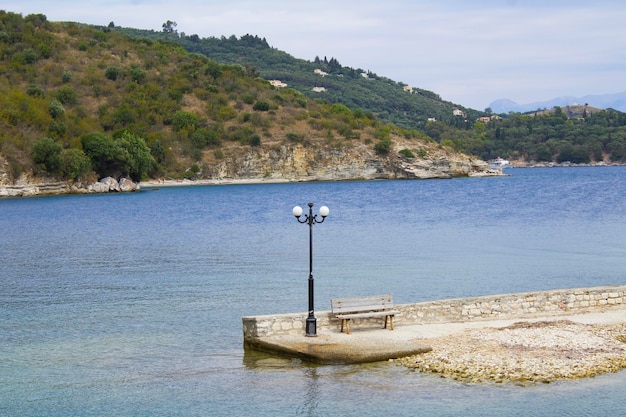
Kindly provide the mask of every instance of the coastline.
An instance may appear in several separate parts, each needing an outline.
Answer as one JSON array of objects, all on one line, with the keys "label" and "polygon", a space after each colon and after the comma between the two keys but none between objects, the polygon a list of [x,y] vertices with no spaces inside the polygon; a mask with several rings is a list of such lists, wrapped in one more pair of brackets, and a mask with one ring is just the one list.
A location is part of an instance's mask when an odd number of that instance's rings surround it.
[{"label": "coastline", "polygon": [[139,182],[140,188],[155,188],[164,187],[187,186],[221,185],[255,184],[274,183],[303,182],[307,181],[295,181],[283,179],[256,179],[248,178],[246,179],[211,179],[191,180],[153,179]]},{"label": "coastline", "polygon": [[342,332],[335,315],[329,310],[317,311],[316,317],[319,334],[315,339],[304,335],[305,313],[286,313],[242,317],[244,346],[252,349],[292,356],[319,363],[358,363],[389,360],[413,370],[467,383],[512,383],[520,385],[586,378],[626,369],[626,285],[618,285],[493,295],[393,305],[396,317],[394,331],[381,329],[380,318],[354,318],[351,335]]}]

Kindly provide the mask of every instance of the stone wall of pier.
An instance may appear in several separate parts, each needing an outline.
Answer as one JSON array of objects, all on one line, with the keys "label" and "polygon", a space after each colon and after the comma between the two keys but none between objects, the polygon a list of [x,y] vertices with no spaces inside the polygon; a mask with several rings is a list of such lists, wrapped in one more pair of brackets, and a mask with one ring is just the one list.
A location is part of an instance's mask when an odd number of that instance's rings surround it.
[{"label": "stone wall of pier", "polygon": [[[571,314],[599,311],[626,304],[626,285],[520,293],[452,299],[398,305],[394,308],[400,312],[394,319],[395,325],[446,322],[463,322],[468,321],[561,316]],[[257,316],[242,317],[244,342],[262,337],[292,334],[304,334],[307,312]],[[340,321],[334,318],[329,310],[315,312],[318,333],[331,328],[338,328]],[[353,326],[368,324],[380,324],[383,320],[376,319],[353,320]]]}]

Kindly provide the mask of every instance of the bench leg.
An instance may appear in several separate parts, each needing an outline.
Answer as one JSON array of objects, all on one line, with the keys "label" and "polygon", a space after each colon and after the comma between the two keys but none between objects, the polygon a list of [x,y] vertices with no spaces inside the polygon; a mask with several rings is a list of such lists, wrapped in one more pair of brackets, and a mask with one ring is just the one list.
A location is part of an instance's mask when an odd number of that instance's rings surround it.
[{"label": "bench leg", "polygon": [[350,328],[349,323],[350,319],[341,319],[341,328],[340,332],[343,332],[344,330],[344,324],[345,322],[346,333],[349,334],[350,334]]},{"label": "bench leg", "polygon": [[390,329],[393,330],[394,330],[393,319],[394,316],[392,315],[388,315],[390,316],[385,316],[384,328],[387,328],[387,323],[389,318]]}]

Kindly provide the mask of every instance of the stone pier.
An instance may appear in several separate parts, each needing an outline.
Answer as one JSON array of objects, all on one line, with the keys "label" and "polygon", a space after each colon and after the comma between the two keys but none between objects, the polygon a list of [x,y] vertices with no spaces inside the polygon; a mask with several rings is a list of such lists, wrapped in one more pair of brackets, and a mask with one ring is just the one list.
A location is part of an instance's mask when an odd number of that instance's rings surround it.
[{"label": "stone pier", "polygon": [[[536,317],[555,317],[599,311],[623,306],[626,302],[626,285],[541,291],[442,300],[396,305],[395,309],[401,311],[394,321],[396,326],[422,324],[471,322],[484,320],[529,319]],[[259,340],[280,336],[305,334],[306,312],[256,316],[242,317],[244,342],[245,346],[256,346]],[[340,321],[333,318],[330,311],[316,311],[318,334],[327,331],[337,331]],[[353,320],[353,328],[357,328],[361,325],[379,326],[380,319]]]}]

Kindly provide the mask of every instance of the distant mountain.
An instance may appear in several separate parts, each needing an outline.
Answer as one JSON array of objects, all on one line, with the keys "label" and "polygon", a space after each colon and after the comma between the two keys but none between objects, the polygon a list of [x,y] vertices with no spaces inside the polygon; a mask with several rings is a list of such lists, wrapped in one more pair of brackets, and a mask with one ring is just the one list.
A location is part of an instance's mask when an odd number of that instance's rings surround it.
[{"label": "distant mountain", "polygon": [[532,111],[539,109],[549,109],[556,106],[564,106],[576,104],[587,104],[597,108],[606,109],[610,108],[624,112],[626,112],[626,91],[621,93],[598,95],[587,95],[582,97],[566,96],[554,98],[550,100],[525,104],[519,104],[511,100],[505,98],[499,99],[493,102],[489,106],[495,114],[499,114],[513,112],[518,112],[522,113]]}]

